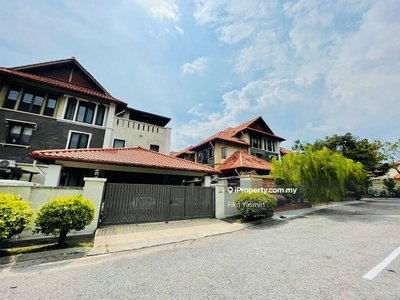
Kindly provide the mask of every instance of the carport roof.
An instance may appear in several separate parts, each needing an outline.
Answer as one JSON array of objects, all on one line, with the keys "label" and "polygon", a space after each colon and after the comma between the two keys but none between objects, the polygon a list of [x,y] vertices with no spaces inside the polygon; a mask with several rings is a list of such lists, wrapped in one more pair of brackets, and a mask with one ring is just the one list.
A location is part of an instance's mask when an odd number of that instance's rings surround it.
[{"label": "carport roof", "polygon": [[269,170],[273,169],[270,163],[262,159],[247,153],[243,151],[236,151],[217,168],[221,171],[231,170],[236,169],[244,169],[265,170]]},{"label": "carport roof", "polygon": [[220,173],[220,171],[209,166],[170,156],[157,152],[139,147],[132,148],[100,148],[78,149],[46,150],[41,150],[35,151],[30,154],[30,157],[37,160],[45,162],[60,161],[65,161],[85,163],[94,163],[99,164],[114,165],[160,169],[164,169],[188,171],[192,171],[210,174],[215,174]]}]

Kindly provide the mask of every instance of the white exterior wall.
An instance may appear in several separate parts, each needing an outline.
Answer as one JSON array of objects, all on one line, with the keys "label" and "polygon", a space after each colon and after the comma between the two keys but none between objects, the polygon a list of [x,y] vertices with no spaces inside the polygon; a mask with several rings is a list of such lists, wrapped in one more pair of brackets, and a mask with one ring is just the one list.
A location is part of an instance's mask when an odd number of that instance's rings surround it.
[{"label": "white exterior wall", "polygon": [[146,149],[150,149],[151,144],[159,146],[159,152],[164,154],[169,155],[170,149],[171,128],[164,127],[136,121],[123,118],[115,117],[114,119],[112,136],[111,143],[111,148],[113,143],[114,139],[125,140],[125,148],[132,147],[137,147],[139,146]]}]

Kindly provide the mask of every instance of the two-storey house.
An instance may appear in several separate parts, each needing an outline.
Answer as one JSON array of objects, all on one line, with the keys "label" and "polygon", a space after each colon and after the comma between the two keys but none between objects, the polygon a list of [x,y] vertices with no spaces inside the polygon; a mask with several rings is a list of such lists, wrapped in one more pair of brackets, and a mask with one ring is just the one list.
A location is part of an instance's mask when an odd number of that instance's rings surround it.
[{"label": "two-storey house", "polygon": [[242,124],[234,128],[230,127],[213,135],[205,140],[194,146],[189,147],[179,152],[172,153],[173,156],[190,160],[217,168],[227,160],[231,156],[238,151],[243,151],[251,155],[255,156],[268,162],[275,157],[280,161],[282,156],[280,144],[284,139],[274,134],[270,128],[266,123],[261,116]]},{"label": "two-storey house", "polygon": [[[163,153],[169,153],[170,137],[170,128],[165,127],[171,119],[127,107],[127,103],[110,95],[96,80],[73,56],[72,58],[11,68],[0,67],[0,179],[20,179],[44,183],[48,169],[48,165],[38,165],[33,159],[29,157],[29,153],[37,150],[60,149],[131,147],[139,146]],[[69,174],[64,172],[62,180],[67,180]]]}]

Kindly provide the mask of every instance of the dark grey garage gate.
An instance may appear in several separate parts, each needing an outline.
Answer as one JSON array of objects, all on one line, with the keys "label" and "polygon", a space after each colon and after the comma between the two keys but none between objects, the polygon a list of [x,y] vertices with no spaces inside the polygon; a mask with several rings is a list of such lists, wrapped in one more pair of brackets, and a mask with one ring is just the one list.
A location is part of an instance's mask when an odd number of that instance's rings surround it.
[{"label": "dark grey garage gate", "polygon": [[215,211],[215,195],[213,187],[198,187],[155,185],[127,184],[108,183],[104,194],[100,224],[105,225],[136,223],[176,220],[198,218],[210,218],[214,217]]}]

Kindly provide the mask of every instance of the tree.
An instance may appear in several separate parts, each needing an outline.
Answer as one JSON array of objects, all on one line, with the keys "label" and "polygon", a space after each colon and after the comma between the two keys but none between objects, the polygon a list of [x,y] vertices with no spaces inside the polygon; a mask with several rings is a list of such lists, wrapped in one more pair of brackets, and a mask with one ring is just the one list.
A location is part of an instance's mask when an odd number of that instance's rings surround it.
[{"label": "tree", "polygon": [[78,231],[82,230],[93,221],[95,212],[94,204],[89,200],[80,195],[76,196],[72,196],[55,198],[39,208],[38,216],[35,221],[36,226],[34,232],[35,233],[41,233],[45,235],[51,235],[59,236],[58,243],[59,246],[63,246],[65,242],[66,236],[72,229]]},{"label": "tree", "polygon": [[28,202],[24,201],[19,195],[12,194],[0,193],[0,241],[4,239],[8,239],[14,235],[20,234],[25,228],[26,230],[28,224],[33,221],[33,217],[34,211],[30,206]]},{"label": "tree", "polygon": [[394,168],[400,175],[400,140],[399,138],[398,142],[393,143],[389,142],[384,143],[384,144],[382,148],[382,153],[384,156],[386,161],[389,168]]},{"label": "tree", "polygon": [[383,182],[384,188],[388,191],[389,195],[390,196],[394,196],[394,192],[396,185],[396,183],[393,178],[388,178],[390,179],[384,179]]},{"label": "tree", "polygon": [[330,201],[339,201],[347,192],[346,186],[349,182],[353,183],[365,180],[367,175],[361,163],[357,163],[352,160],[345,157],[340,153],[334,152],[325,147],[320,150],[316,150],[310,145],[304,147],[304,153],[296,152],[290,153],[284,156],[280,162],[275,159],[272,160],[272,168],[271,175],[275,178],[283,178],[285,181],[285,185],[294,185],[306,200],[314,204],[319,203],[326,203]]},{"label": "tree", "polygon": [[321,150],[325,147],[334,152],[340,153],[345,157],[361,163],[366,171],[371,174],[378,176],[386,174],[388,170],[388,165],[381,162],[386,158],[382,151],[384,144],[378,140],[371,142],[367,139],[361,139],[349,133],[344,134],[346,135],[339,135],[335,134],[331,136],[326,136],[325,139],[318,139],[313,144],[307,143],[301,143],[298,139],[292,148],[295,152],[303,153],[306,146],[312,146],[316,150]]}]

